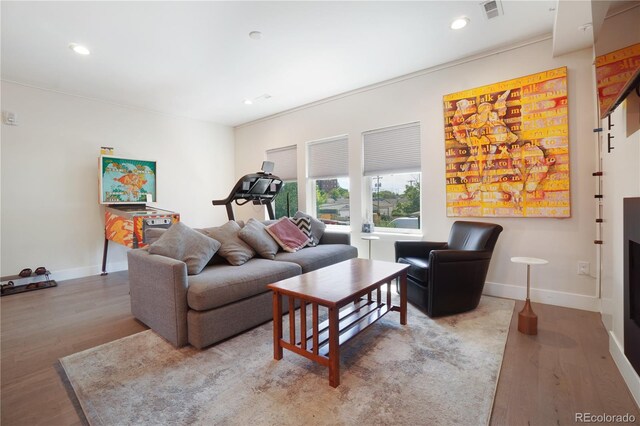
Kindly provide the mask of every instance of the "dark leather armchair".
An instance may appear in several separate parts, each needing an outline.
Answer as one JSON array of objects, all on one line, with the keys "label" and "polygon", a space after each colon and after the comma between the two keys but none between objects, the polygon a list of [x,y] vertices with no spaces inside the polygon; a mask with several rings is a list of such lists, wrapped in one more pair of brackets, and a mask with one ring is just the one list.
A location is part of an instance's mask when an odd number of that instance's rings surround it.
[{"label": "dark leather armchair", "polygon": [[479,303],[494,247],[499,235],[503,229],[501,225],[479,222],[456,221],[452,226],[448,242],[395,241],[395,254],[396,262],[409,265],[407,283],[407,300],[426,312],[428,316],[433,317],[455,314],[475,309]]}]

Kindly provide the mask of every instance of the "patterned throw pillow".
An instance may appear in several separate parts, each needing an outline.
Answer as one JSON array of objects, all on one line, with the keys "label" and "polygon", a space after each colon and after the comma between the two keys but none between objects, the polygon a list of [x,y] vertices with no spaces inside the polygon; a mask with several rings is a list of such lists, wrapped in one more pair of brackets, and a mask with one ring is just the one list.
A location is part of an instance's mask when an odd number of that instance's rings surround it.
[{"label": "patterned throw pillow", "polygon": [[322,237],[324,233],[326,226],[323,222],[307,214],[300,211],[297,211],[294,218],[306,217],[310,219],[311,227],[311,231],[315,245],[317,245]]},{"label": "patterned throw pillow", "polygon": [[266,227],[267,231],[286,252],[295,252],[306,246],[309,240],[307,236],[295,225],[287,218],[285,217]]},{"label": "patterned throw pillow", "polygon": [[299,228],[308,239],[308,243],[305,245],[312,247],[317,245],[314,240],[311,230],[311,223],[309,218],[305,217],[299,217],[297,218],[289,218],[289,220]]}]

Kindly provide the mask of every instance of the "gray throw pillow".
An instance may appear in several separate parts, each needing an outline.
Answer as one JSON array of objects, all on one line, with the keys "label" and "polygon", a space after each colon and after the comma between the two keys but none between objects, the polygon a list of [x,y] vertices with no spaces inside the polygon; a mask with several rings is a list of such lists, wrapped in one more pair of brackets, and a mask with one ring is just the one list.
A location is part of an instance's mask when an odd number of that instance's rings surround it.
[{"label": "gray throw pillow", "polygon": [[150,228],[145,231],[144,236],[146,244],[152,244],[158,240],[167,230],[169,228]]},{"label": "gray throw pillow", "polygon": [[230,221],[220,227],[208,228],[203,229],[205,234],[221,242],[221,246],[217,253],[226,259],[231,265],[238,266],[244,264],[254,256],[255,252],[252,248],[239,238],[238,234],[241,228],[235,221]]},{"label": "gray throw pillow", "polygon": [[187,266],[187,271],[189,275],[198,275],[220,247],[222,245],[217,241],[207,236],[190,228],[181,222],[178,222],[174,224],[165,232],[155,242],[149,246],[149,253],[161,255],[185,262]]},{"label": "gray throw pillow", "polygon": [[279,249],[279,245],[266,230],[265,225],[259,221],[251,217],[247,222],[245,226],[240,230],[238,234],[241,239],[250,246],[262,257],[268,259],[274,259]]},{"label": "gray throw pillow", "polygon": [[326,228],[326,224],[319,220],[303,212],[297,211],[293,218],[305,217],[310,219],[311,232],[313,239],[313,245],[317,245],[322,237],[324,233]]}]

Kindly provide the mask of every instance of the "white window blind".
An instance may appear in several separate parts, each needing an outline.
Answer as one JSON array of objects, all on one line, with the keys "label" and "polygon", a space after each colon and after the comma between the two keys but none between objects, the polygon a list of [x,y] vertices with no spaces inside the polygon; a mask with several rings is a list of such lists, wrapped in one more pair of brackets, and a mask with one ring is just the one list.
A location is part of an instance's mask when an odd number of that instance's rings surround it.
[{"label": "white window blind", "polygon": [[310,142],[308,146],[308,177],[314,179],[318,179],[344,177],[348,177],[349,173],[348,166],[348,136],[342,136],[342,137],[315,142]]},{"label": "white window blind", "polygon": [[273,174],[285,181],[293,181],[297,180],[297,147],[295,145],[276,149],[267,150],[266,153],[267,160],[274,162],[274,167]]},{"label": "white window blind", "polygon": [[420,139],[420,123],[416,122],[403,125],[374,130],[363,133],[364,176],[370,176],[399,173],[416,172],[421,171]]}]

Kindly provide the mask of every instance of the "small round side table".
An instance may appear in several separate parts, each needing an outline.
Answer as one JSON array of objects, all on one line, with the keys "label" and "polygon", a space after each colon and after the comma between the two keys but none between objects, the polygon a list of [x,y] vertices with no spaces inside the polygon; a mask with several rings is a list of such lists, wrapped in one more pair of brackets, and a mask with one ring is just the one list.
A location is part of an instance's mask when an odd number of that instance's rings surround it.
[{"label": "small round side table", "polygon": [[368,240],[368,258],[371,259],[371,241],[375,240],[379,240],[381,238],[378,236],[369,235],[367,236],[361,236],[362,240]]},{"label": "small round side table", "polygon": [[532,310],[530,302],[530,269],[531,265],[541,265],[549,263],[544,259],[529,257],[512,257],[511,261],[515,263],[527,264],[527,294],[525,304],[523,308],[519,313],[518,322],[518,328],[519,332],[530,335],[537,335],[537,316]]}]

